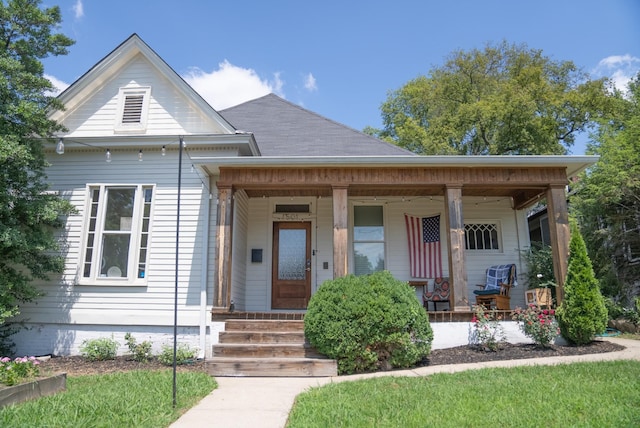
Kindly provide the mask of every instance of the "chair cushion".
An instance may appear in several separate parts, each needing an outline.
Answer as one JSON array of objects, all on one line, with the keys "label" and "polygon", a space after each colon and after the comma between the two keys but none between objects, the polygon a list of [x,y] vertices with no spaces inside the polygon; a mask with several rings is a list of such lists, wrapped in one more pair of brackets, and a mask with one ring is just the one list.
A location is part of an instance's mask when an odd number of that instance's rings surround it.
[{"label": "chair cushion", "polygon": [[475,290],[472,292],[476,295],[497,295],[500,293],[500,289],[498,288],[499,289],[481,290]]}]

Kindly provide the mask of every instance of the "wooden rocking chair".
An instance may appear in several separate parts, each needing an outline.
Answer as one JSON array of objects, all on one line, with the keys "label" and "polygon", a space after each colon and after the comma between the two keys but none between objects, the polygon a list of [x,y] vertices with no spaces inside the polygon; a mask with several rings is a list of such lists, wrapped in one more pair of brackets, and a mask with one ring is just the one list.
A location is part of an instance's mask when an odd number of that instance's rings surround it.
[{"label": "wooden rocking chair", "polygon": [[480,284],[476,286],[484,288],[481,290],[475,290],[476,300],[476,305],[482,305],[489,309],[492,307],[499,310],[510,310],[510,289],[517,284],[516,267],[515,263],[507,265],[502,265],[492,266],[487,269],[487,278],[485,284]]}]

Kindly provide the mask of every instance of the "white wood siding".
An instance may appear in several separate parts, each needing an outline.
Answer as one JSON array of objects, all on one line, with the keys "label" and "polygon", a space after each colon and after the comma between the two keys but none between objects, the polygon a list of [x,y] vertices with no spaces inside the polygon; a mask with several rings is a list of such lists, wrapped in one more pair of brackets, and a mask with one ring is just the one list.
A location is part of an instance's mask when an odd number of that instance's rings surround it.
[{"label": "white wood siding", "polygon": [[[316,291],[324,281],[333,279],[333,204],[331,198],[323,198],[317,200],[317,207],[316,228],[315,232],[316,238],[315,243],[316,253],[314,267],[315,265],[315,284],[312,285],[312,292]],[[324,268],[323,263],[327,263],[327,269]]]},{"label": "white wood siding", "polygon": [[[35,303],[22,306],[22,318],[37,323],[51,323],[121,325],[172,325],[175,282],[176,207],[177,193],[177,155],[169,152],[164,158],[159,152],[146,154],[143,162],[138,162],[135,152],[106,164],[102,152],[88,153],[68,152],[61,156],[53,155],[48,173],[53,189],[71,201],[78,211],[67,219],[64,235],[66,260],[64,274],[40,285],[46,294]],[[155,185],[152,208],[152,215],[146,286],[119,286],[102,281],[100,285],[78,285],[81,252],[84,238],[87,183],[124,184],[146,184]],[[183,160],[179,257],[179,325],[198,325],[200,301],[202,235],[204,223],[202,202],[208,192],[197,172],[191,172],[188,160]]]},{"label": "white wood siding", "polygon": [[[225,133],[223,129],[212,120],[208,118],[195,106],[184,98],[142,55],[138,54],[112,79],[108,81],[97,91],[91,94],[90,98],[84,101],[73,111],[65,112],[63,121],[69,130],[66,138],[116,135],[120,133],[114,131],[116,127],[119,103],[118,94],[120,88],[151,87],[149,108],[148,113],[146,131],[134,133],[149,135],[172,135],[206,133]],[[122,135],[129,135],[132,133],[123,132]]]},{"label": "white wood siding", "polygon": [[250,257],[250,253],[251,249],[263,249],[263,259],[262,263],[248,263],[247,265],[245,306],[247,311],[266,311],[270,309],[270,286],[271,264],[272,259],[271,254],[271,239],[272,227],[269,198],[253,198],[248,201],[249,222],[247,228],[247,244],[246,248],[248,253],[246,257]]}]

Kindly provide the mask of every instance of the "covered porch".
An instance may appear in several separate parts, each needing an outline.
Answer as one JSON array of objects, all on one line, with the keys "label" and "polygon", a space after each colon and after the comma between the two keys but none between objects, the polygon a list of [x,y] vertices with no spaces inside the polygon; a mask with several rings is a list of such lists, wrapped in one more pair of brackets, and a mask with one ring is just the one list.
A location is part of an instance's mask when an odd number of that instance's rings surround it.
[{"label": "covered porch", "polygon": [[[540,156],[416,157],[388,157],[238,158],[193,159],[209,174],[217,192],[214,250],[212,315],[214,320],[239,316],[286,316],[298,313],[303,316],[306,304],[288,309],[266,305],[265,310],[252,310],[242,302],[244,283],[264,284],[264,299],[274,299],[272,280],[253,278],[251,265],[258,257],[268,263],[273,261],[270,245],[257,249],[248,244],[250,229],[268,235],[276,223],[309,221],[318,234],[310,248],[314,257],[322,239],[327,241],[332,255],[320,264],[307,263],[307,272],[316,278],[331,279],[354,273],[352,206],[359,204],[395,204],[387,210],[392,214],[413,209],[442,212],[442,245],[443,269],[451,284],[451,304],[449,311],[429,313],[433,321],[468,321],[471,316],[470,291],[478,281],[484,268],[496,260],[513,259],[528,244],[518,220],[527,208],[543,198],[547,201],[558,303],[562,300],[563,281],[566,274],[569,237],[568,216],[565,189],[569,178],[595,162],[595,157]],[[464,222],[470,216],[499,218],[501,214],[514,217],[515,228],[504,227],[502,239],[506,242],[500,251],[492,251],[469,262]],[[399,279],[412,280],[397,259],[406,259],[406,242],[390,231],[385,241],[385,268]],[[274,205],[261,202],[270,201],[310,202],[320,208],[310,213],[277,213]],[[511,234],[517,235],[517,249],[506,248],[514,238]],[[304,298],[307,302],[313,291],[311,287]],[[258,215],[258,207],[269,216]]]}]

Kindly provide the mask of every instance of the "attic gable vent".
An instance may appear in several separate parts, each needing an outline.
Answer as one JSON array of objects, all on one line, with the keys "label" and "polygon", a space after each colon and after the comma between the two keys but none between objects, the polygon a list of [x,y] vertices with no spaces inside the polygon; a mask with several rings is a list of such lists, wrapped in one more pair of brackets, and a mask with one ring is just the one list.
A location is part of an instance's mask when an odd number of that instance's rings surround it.
[{"label": "attic gable vent", "polygon": [[130,123],[140,123],[142,115],[144,99],[144,95],[127,95],[125,98],[123,110],[122,121],[123,124]]},{"label": "attic gable vent", "polygon": [[118,107],[115,126],[115,131],[124,133],[131,132],[140,132],[146,130],[146,126],[150,100],[150,87],[136,87],[134,88],[120,88],[118,96]]}]

